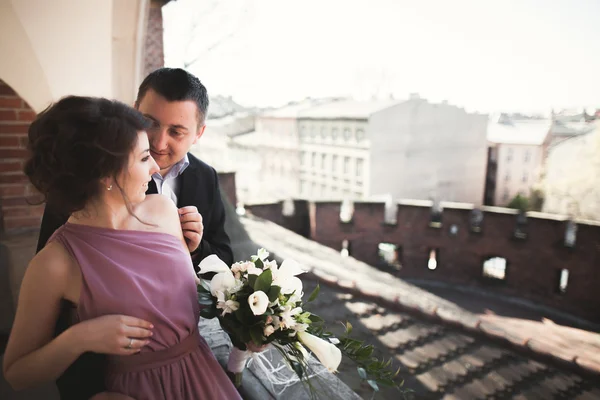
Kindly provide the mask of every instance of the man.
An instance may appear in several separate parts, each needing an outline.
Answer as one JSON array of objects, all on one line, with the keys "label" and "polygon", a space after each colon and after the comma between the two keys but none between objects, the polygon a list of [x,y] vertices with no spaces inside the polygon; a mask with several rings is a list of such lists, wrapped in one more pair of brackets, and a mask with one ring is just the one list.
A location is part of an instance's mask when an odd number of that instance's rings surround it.
[{"label": "man", "polygon": [[[219,189],[218,177],[215,170],[189,153],[190,148],[203,136],[209,100],[206,89],[196,77],[181,69],[161,68],[148,75],[139,87],[135,107],[153,122],[153,126],[148,131],[151,154],[161,169],[149,183],[148,194],[159,193],[171,198],[178,205],[182,227],[195,269],[201,260],[211,254],[215,254],[230,266],[234,262],[229,238],[224,228],[225,212]],[[62,399],[75,400],[88,399],[95,394],[104,391],[102,367],[105,356],[87,353],[81,357],[56,381]],[[67,218],[52,211],[52,204],[48,204],[43,216],[38,245],[38,251],[44,246],[55,230],[66,222]],[[57,324],[57,335],[70,325],[71,306],[66,304]]]}]

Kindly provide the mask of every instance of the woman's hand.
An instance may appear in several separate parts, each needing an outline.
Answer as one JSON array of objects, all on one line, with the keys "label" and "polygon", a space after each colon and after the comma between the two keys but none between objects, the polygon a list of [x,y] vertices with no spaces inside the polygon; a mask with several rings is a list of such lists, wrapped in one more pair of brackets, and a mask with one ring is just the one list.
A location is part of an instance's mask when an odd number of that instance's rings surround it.
[{"label": "woman's hand", "polygon": [[76,343],[81,346],[82,352],[90,351],[97,353],[120,355],[129,355],[137,353],[146,345],[151,341],[149,339],[152,335],[153,325],[149,322],[138,318],[121,315],[107,315],[89,320],[73,325],[70,329]]}]

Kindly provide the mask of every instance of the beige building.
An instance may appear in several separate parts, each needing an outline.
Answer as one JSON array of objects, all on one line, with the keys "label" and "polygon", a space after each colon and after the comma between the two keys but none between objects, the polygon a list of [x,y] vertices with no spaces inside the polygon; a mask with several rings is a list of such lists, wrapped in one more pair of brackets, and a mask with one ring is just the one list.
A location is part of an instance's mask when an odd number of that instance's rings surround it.
[{"label": "beige building", "polygon": [[556,213],[584,219],[600,220],[600,119],[593,124],[588,125],[593,128],[586,133],[577,135],[568,139],[564,139],[549,149],[545,167],[545,174],[542,186],[545,194],[543,212]]},{"label": "beige building", "polygon": [[386,100],[363,102],[349,100],[333,102],[313,107],[301,112],[298,117],[301,159],[300,196],[316,199],[339,198],[361,199],[376,198],[386,195],[396,198],[428,199],[465,202],[481,205],[483,200],[486,159],[486,133],[487,115],[469,114],[460,108],[446,103],[433,104],[413,94],[408,101]]},{"label": "beige building", "polygon": [[531,190],[539,185],[542,170],[546,140],[550,131],[551,121],[546,119],[516,119],[502,113],[490,119],[488,126],[489,158],[488,165],[488,190],[486,196],[488,205],[505,206],[518,194],[526,197],[530,195]]}]

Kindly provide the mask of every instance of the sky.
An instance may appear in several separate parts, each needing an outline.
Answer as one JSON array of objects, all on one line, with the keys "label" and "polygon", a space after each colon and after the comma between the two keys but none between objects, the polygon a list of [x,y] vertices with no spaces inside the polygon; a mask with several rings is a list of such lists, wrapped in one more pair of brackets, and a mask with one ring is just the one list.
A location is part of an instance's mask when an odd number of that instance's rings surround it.
[{"label": "sky", "polygon": [[471,111],[488,113],[499,112],[549,113],[551,109],[600,107],[600,0],[223,0],[178,0],[163,7],[165,66],[180,67],[197,57],[196,62],[186,67],[203,81],[211,95],[228,95],[244,106],[275,106],[307,97],[350,96],[360,99],[376,96],[403,99],[413,92],[433,102],[447,101]]}]

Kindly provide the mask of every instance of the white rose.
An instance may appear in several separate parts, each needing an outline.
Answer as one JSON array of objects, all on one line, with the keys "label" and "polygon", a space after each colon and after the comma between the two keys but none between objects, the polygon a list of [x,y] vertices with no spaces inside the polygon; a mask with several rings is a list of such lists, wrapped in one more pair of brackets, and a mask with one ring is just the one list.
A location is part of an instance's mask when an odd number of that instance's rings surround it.
[{"label": "white rose", "polygon": [[251,309],[254,315],[260,315],[264,314],[269,304],[269,300],[267,295],[262,291],[256,291],[248,297],[248,302]]},{"label": "white rose", "polygon": [[275,329],[273,325],[268,325],[264,328],[263,333],[265,337],[268,337],[275,332]]},{"label": "white rose", "polygon": [[337,372],[338,367],[341,362],[342,356],[340,349],[331,343],[306,332],[300,331],[297,334],[301,343],[309,349],[330,372]]},{"label": "white rose", "polygon": [[236,280],[234,276],[228,269],[227,272],[221,272],[216,274],[211,280],[210,285],[212,295],[216,297],[218,292],[222,292],[224,293],[236,286]]}]

